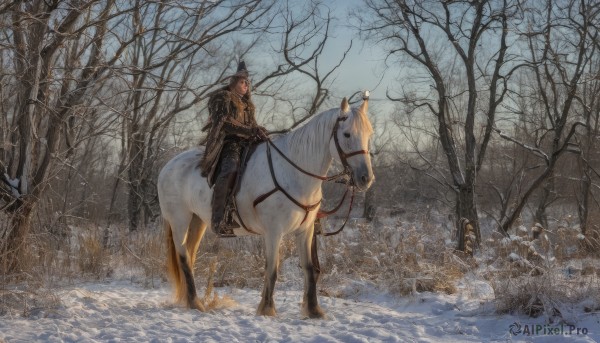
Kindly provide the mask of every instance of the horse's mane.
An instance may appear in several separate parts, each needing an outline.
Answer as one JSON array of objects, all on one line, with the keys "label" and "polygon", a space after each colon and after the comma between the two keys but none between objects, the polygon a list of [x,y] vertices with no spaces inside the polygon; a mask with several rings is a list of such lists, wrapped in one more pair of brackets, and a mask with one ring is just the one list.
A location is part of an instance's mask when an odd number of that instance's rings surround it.
[{"label": "horse's mane", "polygon": [[[295,163],[303,168],[312,168],[308,170],[314,170],[323,166],[314,166],[315,162],[320,161],[319,157],[323,155],[323,149],[328,149],[328,143],[332,133],[335,124],[339,117],[340,111],[339,107],[324,111],[317,115],[302,126],[281,137],[285,145],[290,156],[294,156]],[[357,132],[364,132],[370,135],[374,132],[367,115],[360,108],[353,108],[347,113],[349,125]]]},{"label": "horse's mane", "polygon": [[294,161],[300,166],[308,167],[314,165],[315,157],[319,155],[323,149],[323,145],[327,143],[320,138],[330,137],[332,131],[339,114],[339,108],[333,108],[319,114],[302,126],[292,131],[284,136],[287,142],[287,146],[289,153],[296,157]]}]

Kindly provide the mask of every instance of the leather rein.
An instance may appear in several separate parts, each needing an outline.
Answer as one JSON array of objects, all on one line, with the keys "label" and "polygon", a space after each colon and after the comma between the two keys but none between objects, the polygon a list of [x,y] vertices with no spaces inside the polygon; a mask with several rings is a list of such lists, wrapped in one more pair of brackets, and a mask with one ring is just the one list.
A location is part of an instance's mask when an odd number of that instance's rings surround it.
[{"label": "leather rein", "polygon": [[[291,160],[269,139],[266,142],[266,148],[269,170],[275,187],[270,191],[258,197],[253,203],[253,208],[270,196],[279,191],[285,195],[291,202],[305,211],[305,214],[302,223],[305,221],[309,213],[320,205],[322,199],[313,204],[307,205],[302,204],[288,193],[285,189],[280,186],[275,175],[272,159],[271,147],[291,165],[297,170],[304,174],[323,181],[330,181],[346,177],[341,183],[345,183],[347,186],[346,190],[340,202],[334,209],[327,211],[319,211],[316,218],[322,218],[332,214],[338,211],[346,198],[349,189],[352,189],[352,194],[348,211],[346,218],[341,228],[333,232],[320,232],[324,236],[328,236],[337,234],[343,230],[349,218],[355,194],[354,181],[347,159],[355,155],[368,154],[368,150],[359,150],[348,153],[344,152],[340,145],[337,133],[341,121],[345,121],[348,117],[340,117],[337,120],[332,131],[332,135],[335,145],[337,151],[344,169],[341,173],[331,176],[322,176],[304,170]],[[241,222],[242,225],[247,231],[254,232],[250,230]]]}]

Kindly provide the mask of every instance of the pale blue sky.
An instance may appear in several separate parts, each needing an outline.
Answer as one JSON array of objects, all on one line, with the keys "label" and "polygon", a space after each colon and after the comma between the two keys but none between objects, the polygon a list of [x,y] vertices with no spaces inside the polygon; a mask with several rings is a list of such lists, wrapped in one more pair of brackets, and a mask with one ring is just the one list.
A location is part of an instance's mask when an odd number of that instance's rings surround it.
[{"label": "pale blue sky", "polygon": [[361,40],[355,30],[349,26],[349,10],[364,6],[362,0],[335,0],[326,3],[330,8],[335,9],[333,14],[337,19],[330,40],[322,58],[323,66],[331,66],[338,62],[352,39],[353,43],[352,49],[338,70],[336,79],[331,90],[338,96],[349,96],[358,90],[365,89],[370,89],[373,103],[389,112],[393,107],[393,103],[385,98],[386,89],[394,86],[397,70],[385,70],[384,60],[385,54],[381,49]]}]

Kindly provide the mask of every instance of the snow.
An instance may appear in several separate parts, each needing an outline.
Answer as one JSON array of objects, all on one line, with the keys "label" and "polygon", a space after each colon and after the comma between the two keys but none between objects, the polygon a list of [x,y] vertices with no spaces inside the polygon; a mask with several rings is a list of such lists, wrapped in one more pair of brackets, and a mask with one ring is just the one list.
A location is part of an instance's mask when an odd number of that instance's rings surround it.
[{"label": "snow", "polygon": [[[423,228],[397,224],[397,219],[383,218],[380,225],[368,234],[388,244],[383,250],[363,242],[357,223],[352,223],[335,241],[324,241],[321,247],[329,246],[328,254],[322,254],[322,262],[334,264],[321,277],[318,287],[322,292],[319,301],[328,318],[320,320],[303,318],[300,310],[303,283],[298,259],[294,254],[282,261],[274,295],[278,314],[274,317],[263,317],[255,315],[260,299],[261,289],[251,283],[245,288],[215,287],[216,294],[228,300],[219,307],[204,313],[173,304],[169,285],[156,277],[141,276],[131,265],[121,261],[113,265],[111,279],[92,282],[71,279],[76,284],[52,287],[47,296],[53,299],[52,306],[27,300],[26,311],[6,311],[0,306],[0,343],[27,342],[357,342],[600,342],[600,303],[593,291],[597,289],[596,259],[585,259],[586,270],[581,262],[573,261],[558,268],[558,276],[546,276],[558,283],[540,293],[552,295],[551,290],[560,285],[592,290],[578,298],[581,302],[570,304],[557,295],[549,299],[560,311],[560,316],[541,315],[534,318],[516,312],[500,314],[501,301],[521,301],[520,295],[530,290],[520,290],[519,285],[543,285],[543,279],[506,276],[507,261],[530,264],[526,256],[511,250],[501,257],[490,250],[479,257],[477,268],[451,254],[451,259],[421,260],[423,269],[436,261],[440,266],[453,263],[464,272],[452,283],[456,288],[454,294],[417,292],[415,287],[405,296],[395,293],[382,283],[380,275],[360,273],[344,273],[344,265],[334,263],[348,258],[350,251],[360,251],[361,264],[355,266],[348,261],[347,269],[360,268],[376,273],[391,262],[389,255],[399,250],[394,247],[403,242],[402,252],[423,255],[422,251],[435,248],[433,236],[423,234]],[[528,242],[521,238],[500,238],[501,249]],[[396,276],[390,280],[402,282],[416,275],[420,278],[444,277],[444,273],[420,275],[417,271],[401,279]],[[0,289],[0,305],[3,292],[17,292],[18,284]],[[204,295],[205,280],[197,280],[198,295]],[[542,332],[558,328],[563,330],[557,335]],[[570,334],[570,326],[586,333]],[[511,288],[498,286],[503,282],[516,284]],[[412,234],[422,238],[414,243]],[[530,333],[539,327],[541,333]]]},{"label": "snow", "polygon": [[[62,305],[57,308],[32,310],[27,317],[5,315],[0,322],[0,342],[95,342],[119,341],[134,342],[395,342],[476,342],[511,341],[562,342],[567,336],[534,335],[530,336],[512,335],[508,330],[512,324],[545,326],[544,320],[520,316],[495,314],[493,303],[487,300],[493,299],[493,291],[486,282],[465,279],[459,286],[459,292],[455,295],[425,293],[402,297],[380,293],[359,292],[356,296],[343,299],[321,296],[320,301],[328,319],[321,320],[305,319],[300,314],[301,291],[294,289],[276,290],[275,299],[278,306],[278,316],[272,317],[255,316],[255,311],[260,298],[260,291],[251,289],[217,288],[219,296],[226,295],[235,301],[233,305],[203,313],[171,304],[169,286],[163,285],[156,289],[149,289],[127,281],[114,281],[106,283],[90,283],[62,288],[57,292]],[[599,314],[582,314],[576,327],[586,328],[589,333],[568,336],[570,341],[593,342],[600,340]]]}]

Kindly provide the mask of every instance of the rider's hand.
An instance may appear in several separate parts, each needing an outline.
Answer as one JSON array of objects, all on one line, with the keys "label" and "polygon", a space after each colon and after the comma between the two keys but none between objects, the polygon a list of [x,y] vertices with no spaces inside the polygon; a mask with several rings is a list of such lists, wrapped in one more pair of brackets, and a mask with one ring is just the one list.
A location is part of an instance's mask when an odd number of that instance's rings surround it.
[{"label": "rider's hand", "polygon": [[255,137],[257,137],[259,141],[260,140],[268,140],[268,131],[263,127],[259,126],[255,128],[254,129],[255,133]]}]

